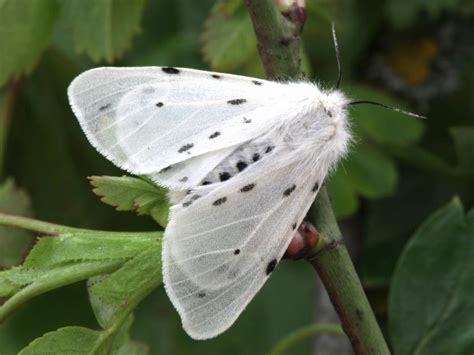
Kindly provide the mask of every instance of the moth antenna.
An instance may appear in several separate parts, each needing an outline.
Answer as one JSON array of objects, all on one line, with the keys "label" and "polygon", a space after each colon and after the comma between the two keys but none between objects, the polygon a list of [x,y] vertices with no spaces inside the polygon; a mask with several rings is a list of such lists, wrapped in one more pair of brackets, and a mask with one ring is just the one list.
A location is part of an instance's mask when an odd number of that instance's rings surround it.
[{"label": "moth antenna", "polygon": [[336,23],[332,22],[332,33],[333,41],[335,49],[336,56],[338,69],[338,77],[336,83],[336,89],[338,89],[340,85],[342,78],[342,69],[340,57],[339,48],[336,35],[335,24]]},{"label": "moth antenna", "polygon": [[358,101],[353,101],[348,103],[348,105],[369,104],[377,106],[397,112],[410,116],[417,118],[425,119],[428,117],[420,115],[407,111],[394,107],[380,103],[372,101],[366,100],[356,100]]}]

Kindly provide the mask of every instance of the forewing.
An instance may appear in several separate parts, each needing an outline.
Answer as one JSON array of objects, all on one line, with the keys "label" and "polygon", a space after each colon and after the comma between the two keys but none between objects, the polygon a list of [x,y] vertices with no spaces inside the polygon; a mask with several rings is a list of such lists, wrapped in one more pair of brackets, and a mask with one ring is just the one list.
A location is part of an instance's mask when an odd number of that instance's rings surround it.
[{"label": "forewing", "polygon": [[[231,326],[238,316],[261,287],[284,253],[296,228],[302,220],[315,196],[322,178],[313,168],[297,162],[283,164],[284,158],[276,156],[257,164],[227,182],[220,184],[201,198],[188,197],[189,204],[185,203],[172,207],[171,218],[165,233],[163,252],[164,281],[167,293],[181,316],[184,328],[192,338],[203,339],[214,337]],[[200,195],[199,187],[193,195]]]},{"label": "forewing", "polygon": [[73,110],[92,145],[118,166],[135,174],[154,174],[169,166],[203,154],[235,146],[266,132],[279,119],[288,115],[288,103],[281,100],[288,98],[284,84],[238,76],[186,69],[157,67],[125,68],[108,67],[90,70],[78,76],[71,84],[68,90],[69,99]]}]

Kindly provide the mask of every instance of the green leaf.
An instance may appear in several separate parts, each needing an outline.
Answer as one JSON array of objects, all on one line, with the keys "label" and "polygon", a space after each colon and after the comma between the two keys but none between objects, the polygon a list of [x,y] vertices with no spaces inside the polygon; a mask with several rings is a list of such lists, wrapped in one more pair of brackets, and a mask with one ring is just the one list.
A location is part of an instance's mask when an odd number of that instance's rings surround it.
[{"label": "green leaf", "polygon": [[451,128],[450,132],[453,138],[458,158],[458,167],[462,173],[470,176],[474,176],[474,158],[473,154],[474,150],[474,127],[454,127],[456,128]]},{"label": "green leaf", "polygon": [[31,342],[28,346],[19,352],[19,355],[35,355],[40,354],[63,355],[97,355],[101,354],[120,355],[143,355],[148,354],[148,349],[145,345],[131,340],[129,334],[131,326],[133,322],[133,316],[129,316],[117,331],[99,331],[77,326],[72,326],[64,327],[52,332],[47,333]]},{"label": "green leaf", "polygon": [[330,193],[332,204],[335,214],[338,219],[347,217],[355,213],[359,205],[358,197],[353,185],[350,182],[346,175],[346,171],[342,163],[338,169],[337,169],[335,174],[331,175],[328,180],[328,189]]},{"label": "green leaf", "polygon": [[121,259],[130,258],[149,248],[153,247],[162,236],[161,232],[128,233],[112,232],[100,232],[91,231],[66,234],[55,237],[44,237],[37,243],[24,262],[24,268],[45,268],[72,262],[87,261]]},{"label": "green leaf", "polygon": [[210,65],[211,69],[219,71],[229,71],[238,67],[244,64],[251,59],[256,52],[256,40],[250,18],[245,8],[244,3],[240,0],[219,0],[212,9],[206,22],[203,37],[204,42],[203,51],[204,59]]},{"label": "green leaf", "polygon": [[109,275],[99,276],[89,280],[88,284],[91,303],[99,323],[104,328],[108,328],[134,306],[146,295],[161,283],[162,278],[161,269],[161,244],[155,244],[155,246],[143,252],[127,262],[120,269]]},{"label": "green leaf", "polygon": [[40,338],[36,339],[20,352],[19,355],[29,355],[48,354],[61,355],[72,354],[76,355],[97,354],[102,346],[101,332],[82,327],[74,326],[61,328],[53,332],[47,333]]},{"label": "green leaf", "polygon": [[369,146],[359,145],[351,153],[348,160],[344,162],[343,166],[347,169],[347,178],[354,187],[356,191],[369,198],[377,198],[389,195],[394,192],[398,179],[398,175],[393,161]]},{"label": "green leaf", "polygon": [[[31,233],[27,231],[5,226],[0,226],[0,267],[8,267],[19,264],[22,260],[33,241],[33,237]],[[12,179],[7,179],[0,187],[0,211],[6,213],[24,216],[32,216],[31,203],[29,197],[25,191],[17,187]]]},{"label": "green leaf", "polygon": [[406,246],[398,262],[392,283],[389,301],[389,324],[394,354],[425,354],[436,355],[449,354],[456,355],[470,354],[474,348],[474,262],[474,209],[466,217],[459,199],[455,198],[447,205],[438,210],[423,223]]},{"label": "green leaf", "polygon": [[[388,143],[402,145],[406,145],[416,143],[423,136],[424,126],[421,120],[393,111],[384,109],[370,105],[358,105],[353,107],[352,115],[356,136],[365,136],[379,143]],[[371,100],[392,106],[397,108],[406,109],[405,105],[400,101],[388,95],[364,85],[354,85],[346,88],[345,90],[348,96],[354,100]]]},{"label": "green leaf", "polygon": [[8,80],[17,78],[23,74],[28,74],[33,70],[39,59],[41,54],[49,44],[55,22],[59,13],[59,2],[56,0],[2,0],[0,3],[0,51],[2,54],[0,57],[0,86],[4,85]]},{"label": "green leaf", "polygon": [[132,1],[126,0],[67,0],[66,5],[65,12],[72,28],[75,45],[77,51],[84,52],[97,62],[103,59],[110,63],[116,58],[122,55],[131,45],[132,38],[140,29],[140,22],[145,4],[145,0],[136,0]]},{"label": "green leaf", "polygon": [[166,226],[168,218],[168,202],[166,196],[166,190],[158,186],[151,181],[139,178],[124,176],[120,177],[102,176],[94,176],[90,178],[90,182],[93,187],[93,192],[102,197],[101,201],[112,206],[115,206],[118,211],[128,211],[135,210],[139,215],[148,214],[152,216],[162,227]]},{"label": "green leaf", "polygon": [[106,270],[115,270],[120,264],[119,262],[101,261],[76,262],[75,264],[57,266],[46,269],[26,269],[21,266],[0,272],[0,297],[8,297],[18,293],[28,286],[32,286],[29,290],[24,291],[33,297],[39,294],[50,290],[56,288],[85,279],[103,272]]}]

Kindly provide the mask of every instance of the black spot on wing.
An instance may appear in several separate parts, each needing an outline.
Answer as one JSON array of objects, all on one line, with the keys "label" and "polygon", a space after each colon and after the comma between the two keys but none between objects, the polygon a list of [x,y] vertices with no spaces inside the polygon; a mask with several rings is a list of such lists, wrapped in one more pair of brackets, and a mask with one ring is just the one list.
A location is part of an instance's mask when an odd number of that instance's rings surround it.
[{"label": "black spot on wing", "polygon": [[207,294],[203,291],[201,291],[196,295],[200,298],[204,298],[206,295]]},{"label": "black spot on wing", "polygon": [[283,193],[283,197],[287,197],[291,195],[294,190],[296,189],[296,185],[294,183],[292,186],[286,189]]},{"label": "black spot on wing", "polygon": [[244,103],[248,100],[244,99],[238,98],[240,99],[235,99],[229,100],[226,102],[232,105],[239,105]]},{"label": "black spot on wing", "polygon": [[110,102],[109,104],[104,105],[100,107],[99,106],[99,111],[103,111],[110,107],[111,106]]},{"label": "black spot on wing", "polygon": [[202,195],[197,194],[195,196],[194,194],[191,198],[192,201],[194,201],[202,197],[200,196]]},{"label": "black spot on wing", "polygon": [[178,151],[180,153],[186,152],[187,151],[193,147],[195,145],[192,143],[188,143],[190,144],[186,144],[181,147]]},{"label": "black spot on wing", "polygon": [[214,201],[213,204],[214,206],[218,206],[221,205],[227,201],[227,198],[225,197],[221,197],[223,198],[220,198]]},{"label": "black spot on wing", "polygon": [[295,224],[294,222],[292,225],[292,230],[295,230],[297,226],[296,222]]},{"label": "black spot on wing", "polygon": [[191,205],[193,202],[194,201],[189,200],[191,201],[189,201],[182,203],[183,208],[184,207],[187,207]]},{"label": "black spot on wing", "polygon": [[312,192],[316,192],[319,188],[319,184],[320,183],[316,182],[313,187],[312,190]]},{"label": "black spot on wing", "polygon": [[217,131],[215,132],[209,136],[209,139],[213,139],[221,135],[221,133]]},{"label": "black spot on wing", "polygon": [[220,79],[223,77],[221,76],[216,74],[212,74],[211,77],[215,79]]},{"label": "black spot on wing", "polygon": [[210,185],[211,183],[212,182],[205,180],[207,181],[203,181],[201,185],[204,185],[202,186],[206,185]]},{"label": "black spot on wing", "polygon": [[188,177],[186,176],[183,177],[178,181],[183,182],[184,182],[188,181]]},{"label": "black spot on wing", "polygon": [[159,108],[164,106],[163,102],[158,102],[154,105],[157,107],[159,107]]},{"label": "black spot on wing", "polygon": [[244,170],[244,169],[248,167],[248,164],[244,161],[239,161],[236,165],[236,167],[239,171],[240,172]]},{"label": "black spot on wing", "polygon": [[275,146],[268,146],[265,151],[265,153],[269,153],[273,151],[274,147]]},{"label": "black spot on wing", "polygon": [[179,74],[180,72],[181,71],[173,67],[164,67],[160,69],[162,70],[162,71],[167,74]]},{"label": "black spot on wing", "polygon": [[240,191],[242,192],[246,192],[250,191],[254,188],[256,184],[255,183],[251,183],[251,184],[246,185],[241,188]]},{"label": "black spot on wing", "polygon": [[264,84],[260,81],[254,80],[252,80],[252,83],[258,86],[260,86]]},{"label": "black spot on wing", "polygon": [[223,172],[219,174],[220,181],[225,181],[231,178],[231,175],[227,172]]},{"label": "black spot on wing", "polygon": [[234,255],[236,255],[240,254],[240,249],[235,249],[234,251]]},{"label": "black spot on wing", "polygon": [[271,260],[267,265],[266,270],[266,275],[268,275],[272,273],[275,268],[277,264],[277,259],[275,259]]},{"label": "black spot on wing", "polygon": [[260,159],[260,155],[257,153],[255,153],[252,158],[253,161],[256,162]]},{"label": "black spot on wing", "polygon": [[243,117],[243,122],[246,123],[251,123],[252,121],[252,120],[245,117]]}]

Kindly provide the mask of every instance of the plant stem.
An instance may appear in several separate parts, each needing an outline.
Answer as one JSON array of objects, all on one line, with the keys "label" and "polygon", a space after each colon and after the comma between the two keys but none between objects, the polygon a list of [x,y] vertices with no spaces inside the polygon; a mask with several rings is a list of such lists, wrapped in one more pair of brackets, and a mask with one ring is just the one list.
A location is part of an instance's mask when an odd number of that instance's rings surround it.
[{"label": "plant stem", "polygon": [[81,229],[60,225],[41,221],[26,217],[19,216],[15,215],[11,215],[6,213],[0,213],[0,225],[16,227],[25,229],[30,230],[44,234],[51,235],[56,235],[62,233],[74,232],[81,231]]},{"label": "plant stem", "polygon": [[274,1],[266,0],[246,0],[246,4],[251,17],[257,39],[257,47],[264,66],[267,78],[270,79],[297,78],[300,74],[300,59],[299,55],[300,45],[299,26],[283,17],[275,5]]},{"label": "plant stem", "polygon": [[285,353],[291,347],[304,339],[318,335],[325,334],[330,334],[338,336],[343,336],[345,335],[340,325],[336,324],[323,324],[313,324],[299,329],[289,334],[279,341],[273,348],[269,353],[269,355],[281,355]]},{"label": "plant stem", "polygon": [[[382,355],[390,353],[370,306],[346,248],[342,243],[342,236],[337,223],[326,188],[323,185],[309,214],[310,220],[316,227],[320,235],[320,240],[314,249],[309,254],[307,259],[319,274],[333,304],[339,316],[343,328],[350,340],[356,354],[373,354]],[[298,29],[302,28],[303,23],[295,24],[280,14],[275,5],[273,0],[245,0],[250,14],[256,34],[259,52],[268,78],[272,79],[284,77],[297,78],[299,74],[299,46],[300,40]]]},{"label": "plant stem", "polygon": [[9,314],[21,305],[32,298],[49,291],[67,285],[101,274],[113,272],[123,265],[124,260],[113,260],[109,261],[90,262],[79,265],[75,265],[56,270],[51,271],[40,277],[32,283],[22,289],[10,298],[6,300],[4,304],[0,306],[0,322],[6,318]]}]

